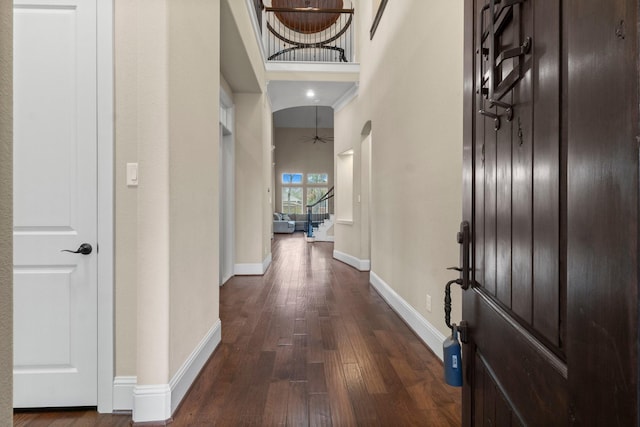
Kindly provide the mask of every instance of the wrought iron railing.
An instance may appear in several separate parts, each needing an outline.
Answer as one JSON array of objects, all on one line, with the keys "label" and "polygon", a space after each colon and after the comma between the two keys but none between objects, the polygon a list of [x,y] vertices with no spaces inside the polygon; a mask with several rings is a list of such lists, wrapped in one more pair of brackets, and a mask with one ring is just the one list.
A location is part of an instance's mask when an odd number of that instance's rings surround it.
[{"label": "wrought iron railing", "polygon": [[313,203],[307,205],[307,222],[306,226],[307,230],[307,237],[313,237],[313,227],[317,225],[314,223],[314,219],[319,217],[324,219],[328,218],[330,213],[333,213],[333,209],[334,187],[331,187],[323,196]]},{"label": "wrought iron railing", "polygon": [[259,0],[254,0],[257,14],[262,14],[260,22],[264,46],[269,61],[333,62],[353,62],[354,48],[354,27],[353,20],[354,8],[344,8],[342,0],[334,0],[324,4],[338,5],[339,7],[330,8],[310,7],[297,7],[297,6],[311,3],[298,0],[265,0],[258,6]]}]

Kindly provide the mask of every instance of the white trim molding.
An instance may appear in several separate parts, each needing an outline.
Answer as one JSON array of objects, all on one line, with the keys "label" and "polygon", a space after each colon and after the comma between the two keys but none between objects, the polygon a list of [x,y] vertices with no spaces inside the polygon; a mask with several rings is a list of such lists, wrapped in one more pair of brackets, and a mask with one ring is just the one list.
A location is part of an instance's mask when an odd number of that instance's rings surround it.
[{"label": "white trim molding", "polygon": [[109,413],[113,412],[114,382],[114,235],[114,60],[114,16],[114,1],[97,1],[96,5],[97,57],[97,161],[98,226],[97,231],[98,275],[97,352],[97,410],[101,413]]},{"label": "white trim molding", "polygon": [[213,353],[221,341],[221,322],[219,318],[216,322],[178,370],[169,383],[171,391],[171,413],[175,411],[209,358]]},{"label": "white trim molding", "polygon": [[[219,318],[178,370],[168,384],[146,385],[135,385],[136,377],[120,377],[117,386],[118,394],[113,397],[122,408],[117,409],[126,410],[127,400],[126,391],[132,390],[130,401],[133,421],[137,423],[166,421],[170,419],[200,372],[221,341],[221,322]],[[114,380],[114,391],[116,385]]]},{"label": "white trim molding", "polygon": [[355,98],[358,96],[359,90],[359,84],[360,83],[356,82],[353,87],[343,94],[332,106],[334,110],[334,114],[339,111],[347,105]]},{"label": "white trim molding", "polygon": [[255,12],[255,7],[252,0],[246,0],[246,4],[249,14],[255,38],[258,45],[262,60],[263,64],[266,63],[266,55],[264,50],[264,46],[261,37],[262,32],[260,28],[262,24],[258,22],[257,16]]},{"label": "white trim molding", "polygon": [[416,310],[399,295],[383,280],[374,272],[370,271],[370,283],[382,297],[392,308],[409,326],[428,347],[443,361],[443,350],[442,345],[446,337],[435,327],[430,323]]},{"label": "white trim molding", "polygon": [[133,395],[133,407],[132,418],[134,423],[154,422],[165,421],[171,419],[171,390],[169,384],[159,384],[155,385],[138,385],[134,386]]},{"label": "white trim molding", "polygon": [[351,255],[335,250],[333,252],[333,258],[334,258],[359,270],[360,271],[370,271],[370,260],[365,260],[359,259]]},{"label": "white trim molding", "polygon": [[308,73],[332,73],[348,75],[352,75],[354,82],[358,80],[360,69],[360,63],[343,63],[311,62],[281,61],[273,61],[271,62],[266,62],[265,66],[267,73],[274,72]]},{"label": "white trim molding", "polygon": [[269,253],[262,263],[239,263],[234,265],[234,275],[262,275],[266,272],[272,261],[272,255],[273,254]]},{"label": "white trim molding", "polygon": [[270,265],[272,261],[272,253],[268,253],[267,257],[263,260],[262,270],[262,274],[266,273],[266,272]]},{"label": "white trim molding", "polygon": [[116,376],[113,382],[113,411],[131,411],[133,408],[133,397],[134,389],[137,383],[137,376]]}]

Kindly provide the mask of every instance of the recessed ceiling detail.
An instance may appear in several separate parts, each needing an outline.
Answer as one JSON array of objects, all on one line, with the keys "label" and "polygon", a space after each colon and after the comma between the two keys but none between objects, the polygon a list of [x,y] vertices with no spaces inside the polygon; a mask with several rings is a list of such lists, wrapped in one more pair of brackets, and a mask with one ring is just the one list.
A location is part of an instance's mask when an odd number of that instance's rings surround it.
[{"label": "recessed ceiling detail", "polygon": [[[333,106],[348,92],[352,90],[356,86],[356,82],[331,82],[309,81],[293,81],[273,80],[268,83],[267,88],[272,107],[273,112],[283,109],[292,107],[310,105],[329,106]],[[308,97],[306,93],[311,89],[314,93],[314,97]]]}]

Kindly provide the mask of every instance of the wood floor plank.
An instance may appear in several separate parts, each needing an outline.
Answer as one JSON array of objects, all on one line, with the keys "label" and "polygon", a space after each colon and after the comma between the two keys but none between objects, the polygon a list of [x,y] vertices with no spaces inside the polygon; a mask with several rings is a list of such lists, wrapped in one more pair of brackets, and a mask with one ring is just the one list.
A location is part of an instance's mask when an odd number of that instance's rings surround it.
[{"label": "wood floor plank", "polygon": [[354,413],[342,367],[342,363],[336,351],[325,351],[325,376],[327,384],[333,426],[353,426],[357,425],[357,420]]},{"label": "wood floor plank", "polygon": [[327,393],[327,386],[325,376],[324,363],[311,363],[307,365],[308,391],[310,394]]},{"label": "wood floor plank", "polygon": [[296,381],[290,383],[290,388],[287,403],[287,426],[296,427],[303,427],[309,425],[309,411],[307,387],[307,381]]},{"label": "wood floor plank", "polygon": [[369,394],[366,387],[358,364],[344,364],[343,369],[347,387],[355,416],[359,424],[363,424],[369,426],[380,426],[379,420],[376,413],[375,398]]},{"label": "wood floor plank", "polygon": [[282,402],[288,402],[289,398],[290,381],[286,380],[287,381],[279,381],[270,383],[267,395],[264,411],[262,418],[264,425],[271,426],[285,426],[287,418],[287,405]]},{"label": "wood floor plank", "polygon": [[307,349],[307,363],[319,363],[324,361],[324,351],[323,347],[319,316],[317,311],[310,311],[306,313],[308,346]]},{"label": "wood floor plank", "polygon": [[325,393],[321,394],[313,394],[309,396],[309,416],[310,418],[309,423],[310,427],[329,427],[333,426],[331,419],[331,412],[328,395]]},{"label": "wood floor plank", "polygon": [[[220,318],[222,322],[222,341],[199,375],[174,415],[172,427],[215,426],[412,426],[458,426],[462,423],[460,389],[447,386],[444,382],[441,362],[392,310],[369,283],[369,273],[358,271],[332,258],[333,244],[323,242],[307,243],[301,233],[275,236],[272,248],[273,262],[264,276],[235,276],[220,289]],[[14,425],[23,427],[86,426],[130,426],[131,415],[105,415],[90,411],[66,411],[14,414]]]}]

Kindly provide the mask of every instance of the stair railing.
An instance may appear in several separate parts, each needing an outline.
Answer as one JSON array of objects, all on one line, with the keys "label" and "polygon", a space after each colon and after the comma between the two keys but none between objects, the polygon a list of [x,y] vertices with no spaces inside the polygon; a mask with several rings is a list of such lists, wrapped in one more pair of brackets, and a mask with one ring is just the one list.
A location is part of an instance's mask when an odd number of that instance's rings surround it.
[{"label": "stair railing", "polygon": [[[354,62],[354,40],[355,34],[353,22],[354,8],[334,8],[294,7],[300,2],[282,1],[276,2],[272,0],[268,1],[252,0],[258,20],[268,61],[338,62]],[[286,5],[290,7],[281,7]]]},{"label": "stair railing", "polygon": [[[324,214],[326,219],[333,209],[333,204],[332,202],[335,194],[334,191],[334,187],[331,187],[326,193],[315,202],[311,204],[306,205],[307,209],[307,238],[313,238],[313,211],[315,207],[317,213],[318,209],[323,211],[322,214]],[[322,209],[319,209],[316,207],[320,207]]]}]

